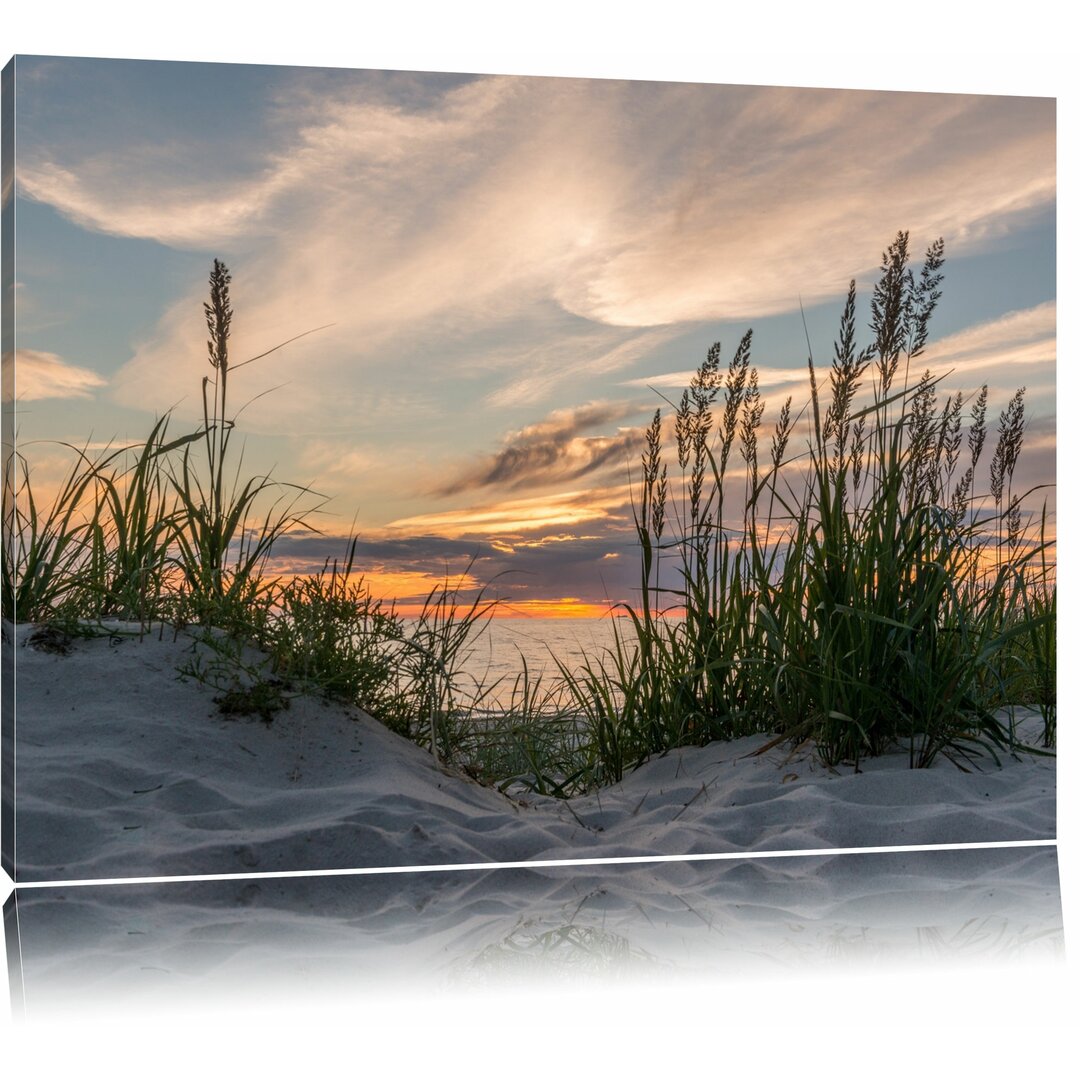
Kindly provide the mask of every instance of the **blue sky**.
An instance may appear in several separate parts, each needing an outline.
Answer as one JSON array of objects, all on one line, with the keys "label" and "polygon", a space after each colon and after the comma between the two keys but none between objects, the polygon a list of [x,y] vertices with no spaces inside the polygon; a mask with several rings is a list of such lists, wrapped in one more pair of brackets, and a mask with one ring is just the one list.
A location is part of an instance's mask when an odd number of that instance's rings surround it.
[{"label": "blue sky", "polygon": [[[233,386],[238,402],[262,395],[242,415],[249,463],[332,496],[322,527],[334,538],[354,527],[364,536],[367,569],[400,596],[424,591],[433,576],[480,553],[480,577],[514,569],[518,599],[601,601],[627,581],[626,470],[661,391],[673,397],[713,341],[725,342],[725,360],[748,327],[768,406],[805,387],[802,303],[815,356],[827,363],[848,279],[857,278],[865,302],[882,249],[903,228],[919,253],[940,234],[946,241],[946,284],[926,362],[955,371],[947,387],[969,391],[989,381],[994,418],[1018,384],[1028,385],[1027,482],[1052,481],[1055,438],[1055,107],[1051,99],[386,72],[21,57],[17,68],[19,439],[121,440],[143,436],[153,415],[175,407],[176,424],[194,423],[206,363],[201,305],[211,258],[222,257],[233,271],[235,361],[317,325],[334,325],[246,368]],[[294,568],[342,551],[340,539],[297,538],[288,553]],[[34,446],[42,477],[60,465],[54,448]]]}]

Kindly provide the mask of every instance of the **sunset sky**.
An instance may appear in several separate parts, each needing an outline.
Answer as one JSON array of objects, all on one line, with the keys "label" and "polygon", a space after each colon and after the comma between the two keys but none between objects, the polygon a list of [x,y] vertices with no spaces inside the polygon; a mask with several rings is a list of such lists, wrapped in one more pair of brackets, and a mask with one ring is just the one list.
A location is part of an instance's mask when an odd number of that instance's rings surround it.
[{"label": "sunset sky", "polygon": [[1029,427],[1018,485],[1053,482],[1055,438],[1055,104],[1048,99],[21,57],[16,70],[17,355],[18,440],[44,485],[68,459],[47,439],[102,444],[144,438],[154,417],[173,407],[178,431],[196,424],[207,366],[202,301],[214,256],[233,271],[234,364],[314,327],[333,324],[243,369],[230,385],[246,444],[245,463],[331,497],[316,535],[292,536],[279,547],[280,569],[317,568],[358,532],[361,564],[377,592],[410,599],[471,562],[476,582],[495,580],[519,613],[595,611],[630,594],[638,566],[627,511],[628,469],[636,476],[642,431],[664,394],[675,399],[715,340],[726,360],[751,326],[769,426],[782,399],[807,393],[805,324],[818,363],[828,364],[849,278],[859,281],[862,342],[867,342],[868,298],[883,247],[904,228],[918,257],[938,235],[946,240],[946,281],[925,364],[953,372],[945,388],[970,392],[989,382],[992,426],[1017,385],[1026,385]]}]

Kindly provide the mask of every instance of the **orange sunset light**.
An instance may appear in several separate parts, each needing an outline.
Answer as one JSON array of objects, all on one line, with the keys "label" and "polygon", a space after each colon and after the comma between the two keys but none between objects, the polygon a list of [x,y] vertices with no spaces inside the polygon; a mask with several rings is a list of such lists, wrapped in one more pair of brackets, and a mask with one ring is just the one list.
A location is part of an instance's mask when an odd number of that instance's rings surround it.
[{"label": "orange sunset light", "polygon": [[[349,574],[351,584],[362,582],[373,598],[393,607],[398,614],[405,617],[418,617],[424,610],[424,599],[434,592],[441,594],[444,588],[452,594],[460,594],[459,602],[446,605],[445,610],[459,617],[472,609],[473,599],[486,586],[472,574],[451,574],[447,576],[417,571],[392,571],[378,568]],[[603,618],[611,613],[612,605],[605,602],[594,602],[574,597],[503,600],[494,604],[489,613],[496,618]],[[481,607],[496,600],[496,591],[483,594],[480,601]],[[276,576],[283,578],[306,576],[301,572],[280,571]]]},{"label": "orange sunset light", "polygon": [[556,599],[540,599],[518,600],[499,605],[493,614],[500,618],[585,618],[596,619],[608,616],[612,610],[612,604],[586,601],[575,597],[564,597]]},{"label": "orange sunset light", "polygon": [[[563,619],[598,619],[610,616],[612,612],[611,605],[604,603],[594,603],[571,597],[547,600],[541,599],[496,603],[487,612],[492,618],[501,620],[538,618]],[[425,606],[413,598],[393,602],[395,612],[402,617],[411,618],[420,616]],[[461,603],[447,606],[445,611],[457,618],[466,615],[472,608],[471,604]]]},{"label": "orange sunset light", "polygon": [[434,590],[442,591],[444,587],[463,592],[474,592],[482,588],[482,583],[470,574],[445,575],[416,571],[396,571],[376,569],[353,574],[352,579],[357,581],[362,579],[374,598],[388,602],[393,601],[402,610],[399,600],[415,600],[419,597],[425,597]]},{"label": "orange sunset light", "polygon": [[524,499],[509,500],[488,506],[439,512],[396,520],[386,526],[390,530],[432,531],[444,536],[455,537],[483,532],[489,534],[512,533],[601,521],[611,517],[611,511],[621,508],[627,499],[626,489],[621,488],[574,492]]}]

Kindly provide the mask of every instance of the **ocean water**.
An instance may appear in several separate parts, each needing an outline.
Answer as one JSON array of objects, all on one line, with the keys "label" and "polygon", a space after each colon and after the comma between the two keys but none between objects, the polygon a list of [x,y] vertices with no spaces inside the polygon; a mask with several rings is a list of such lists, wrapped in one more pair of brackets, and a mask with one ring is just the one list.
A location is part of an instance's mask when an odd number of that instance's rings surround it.
[{"label": "ocean water", "polygon": [[560,678],[556,657],[573,670],[582,664],[584,655],[600,661],[605,651],[613,647],[616,631],[625,641],[633,639],[633,625],[627,618],[536,618],[494,618],[471,645],[460,667],[467,683],[495,688],[483,699],[486,706],[496,708],[509,704],[515,681],[527,663],[530,682],[537,681],[542,691],[552,689]]}]

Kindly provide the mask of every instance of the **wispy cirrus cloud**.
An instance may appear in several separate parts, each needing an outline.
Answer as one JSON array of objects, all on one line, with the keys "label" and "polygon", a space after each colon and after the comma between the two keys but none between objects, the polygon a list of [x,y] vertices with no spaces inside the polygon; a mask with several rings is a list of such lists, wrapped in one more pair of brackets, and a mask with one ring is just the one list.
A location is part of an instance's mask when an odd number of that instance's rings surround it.
[{"label": "wispy cirrus cloud", "polygon": [[92,370],[71,363],[54,353],[29,349],[17,348],[12,357],[6,357],[3,369],[3,398],[5,402],[14,400],[23,401],[65,398],[91,398],[95,390],[106,385],[106,380]]},{"label": "wispy cirrus cloud", "polygon": [[[154,159],[166,163],[170,156],[157,148],[145,148],[123,155],[103,155],[81,161],[75,170],[51,161],[32,163],[19,172],[20,190],[34,199],[56,207],[79,226],[113,235],[152,239],[177,248],[202,248],[223,243],[257,229],[283,187],[285,178],[273,173],[257,180],[236,179],[211,186],[204,183],[178,188],[163,168],[159,193],[153,188]],[[126,175],[127,181],[117,186],[117,178]]]},{"label": "wispy cirrus cloud", "polygon": [[[624,369],[676,338],[683,332],[681,327],[628,332],[603,326],[599,331],[583,336],[564,334],[525,351],[507,352],[500,367],[511,368],[515,373],[486,395],[485,403],[496,408],[521,405],[547,399],[561,383],[584,374],[592,376],[608,374]],[[622,385],[642,385],[635,381]]]},{"label": "wispy cirrus cloud", "polygon": [[1010,312],[951,335],[929,346],[919,363],[939,371],[954,367],[960,372],[999,366],[1054,364],[1056,360],[1056,301],[1049,301],[1028,309]]},{"label": "wispy cirrus cloud", "polygon": [[[680,389],[688,388],[696,370],[682,370],[643,377],[624,381],[620,385],[631,387],[652,387],[662,389]],[[759,388],[787,386],[794,383],[799,383],[808,380],[806,365],[795,368],[780,368],[754,365],[758,375]]]},{"label": "wispy cirrus cloud", "polygon": [[[309,326],[335,323],[334,328],[248,369],[250,393],[288,382],[289,394],[261,400],[249,422],[266,430],[294,430],[325,410],[360,412],[363,383],[404,377],[401,353],[426,341],[456,341],[462,347],[431,378],[447,382],[486,354],[500,358],[477,400],[488,410],[554,397],[590,373],[615,370],[662,344],[665,333],[691,322],[775,314],[842,293],[851,274],[872,270],[875,254],[899,227],[911,228],[916,247],[944,233],[954,254],[974,251],[1052,205],[1055,196],[1054,103],[1035,99],[493,77],[466,81],[430,76],[418,103],[375,94],[362,78],[317,95],[290,94],[275,102],[275,122],[237,164],[176,169],[199,148],[164,139],[72,161],[61,146],[28,148],[22,190],[88,228],[226,255],[243,283],[244,319],[237,323],[236,353],[250,355]],[[162,410],[186,395],[203,372],[198,288],[193,287],[118,375],[115,394],[122,403]],[[553,304],[564,315],[536,356],[536,342],[523,342],[509,354],[483,337],[492,325],[509,325]],[[588,351],[558,351],[581,342],[581,320],[598,331]]]}]

